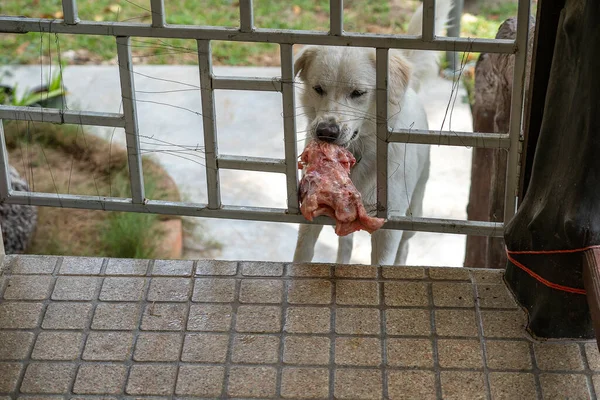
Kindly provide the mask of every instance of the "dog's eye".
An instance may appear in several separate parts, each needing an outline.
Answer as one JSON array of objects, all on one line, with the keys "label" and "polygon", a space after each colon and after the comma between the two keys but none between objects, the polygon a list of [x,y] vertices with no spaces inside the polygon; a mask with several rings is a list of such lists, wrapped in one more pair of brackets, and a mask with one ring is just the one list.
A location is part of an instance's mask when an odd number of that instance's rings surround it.
[{"label": "dog's eye", "polygon": [[315,91],[319,96],[323,96],[325,93],[323,89],[320,85],[316,85],[318,86],[314,86],[313,88]]},{"label": "dog's eye", "polygon": [[350,95],[351,98],[357,98],[362,96],[367,92],[365,91],[354,90]]}]

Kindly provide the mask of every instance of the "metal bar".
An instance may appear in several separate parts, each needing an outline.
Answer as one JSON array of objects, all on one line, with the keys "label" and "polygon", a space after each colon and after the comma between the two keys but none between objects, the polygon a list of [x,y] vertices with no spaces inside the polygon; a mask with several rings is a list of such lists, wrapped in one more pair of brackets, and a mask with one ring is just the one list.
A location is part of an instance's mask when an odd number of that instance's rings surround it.
[{"label": "metal bar", "polygon": [[469,132],[444,132],[429,130],[416,130],[393,132],[388,135],[388,142],[395,142],[421,144],[426,144],[452,146],[462,146],[488,148],[508,148],[510,143],[508,134],[481,133]]},{"label": "metal bar", "polygon": [[200,77],[204,140],[205,154],[205,164],[207,179],[208,207],[212,209],[217,209],[221,207],[219,173],[217,163],[218,150],[217,141],[216,116],[215,108],[214,91],[212,85],[212,63],[211,46],[210,41],[200,40],[197,42],[198,48],[198,53]]},{"label": "metal bar", "polygon": [[65,24],[72,25],[78,24],[80,20],[78,16],[78,13],[76,0],[62,0],[63,17]]},{"label": "metal bar", "polygon": [[504,212],[504,222],[508,222],[514,215],[516,211],[516,198],[518,194],[518,184],[519,158],[524,96],[524,90],[528,48],[527,46],[529,29],[530,1],[526,0],[521,0],[518,5],[517,36],[518,51],[515,55],[514,73],[511,102],[510,123],[509,129],[510,145],[508,152],[507,164],[506,185]]},{"label": "metal bar", "polygon": [[252,0],[239,0],[240,16],[240,31],[248,33],[253,31],[254,27],[253,12],[253,7]]},{"label": "metal bar", "polygon": [[3,126],[3,122],[0,118],[0,200],[5,201],[9,196],[11,189],[11,184],[12,186],[10,175],[9,156],[8,151],[6,145],[4,131]]},{"label": "metal bar", "polygon": [[[460,35],[461,18],[462,16],[464,5],[464,0],[455,0],[450,14],[450,19],[448,23],[447,34],[448,37],[459,37]],[[453,51],[448,51],[446,54],[446,58],[448,62],[448,67],[453,73],[457,72],[458,62],[457,57],[459,54]]]},{"label": "metal bar", "polygon": [[[286,209],[261,207],[224,206],[219,209],[211,209],[205,204],[153,200],[149,200],[144,204],[132,204],[130,200],[118,198],[89,196],[68,195],[49,193],[11,191],[5,202],[12,204],[28,204],[40,206],[117,211],[214,218],[236,219],[274,222],[333,225],[334,221],[328,217],[322,216],[315,218],[312,222],[306,221],[302,215],[288,213]],[[400,217],[389,220],[383,225],[383,229],[396,229],[445,233],[490,236],[503,236],[503,224],[490,222],[455,220],[431,218]]]},{"label": "metal bar", "polygon": [[152,23],[152,28],[161,28],[166,26],[165,12],[164,5],[164,0],[151,0],[150,7],[151,5]]},{"label": "metal bar", "polygon": [[388,184],[387,180],[388,172],[388,144],[387,139],[389,134],[388,121],[388,57],[389,59],[388,49],[382,49],[378,48],[376,51],[376,113],[377,125],[376,129],[377,139],[376,145],[377,157],[377,216],[381,218],[387,218],[387,198]]},{"label": "metal bar", "polygon": [[343,0],[330,0],[330,34],[339,36],[343,34]]},{"label": "metal bar", "polygon": [[294,65],[293,46],[288,44],[282,44],[280,47],[281,59],[282,92],[283,110],[284,140],[287,186],[287,204],[288,208],[287,212],[294,214],[299,213],[298,182],[298,168],[296,132],[294,76]]},{"label": "metal bar", "polygon": [[268,79],[264,78],[255,78],[247,77],[237,78],[215,77],[213,79],[213,89],[232,90],[270,91],[274,91],[281,92],[281,80],[277,78]]},{"label": "metal bar", "polygon": [[85,111],[87,112],[60,109],[16,106],[0,106],[0,119],[29,121],[36,122],[43,122],[97,126],[120,127],[125,127],[125,118],[123,114]]},{"label": "metal bar", "polygon": [[422,36],[422,40],[428,42],[432,42],[435,37],[435,0],[423,0],[423,7]]},{"label": "metal bar", "polygon": [[482,39],[438,37],[432,41],[424,41],[417,37],[404,35],[361,33],[348,33],[338,36],[316,31],[283,30],[273,29],[256,29],[252,32],[241,32],[235,28],[187,26],[183,25],[167,26],[159,30],[147,25],[128,22],[106,22],[82,21],[76,25],[61,24],[54,20],[0,16],[0,33],[17,33],[38,32],[97,35],[195,39],[200,40],[214,40],[244,42],[263,42],[285,44],[295,44],[337,46],[347,46],[379,48],[398,48],[422,50],[447,51],[462,51],[496,53],[514,53],[517,49],[515,41],[500,39]]},{"label": "metal bar", "polygon": [[134,203],[143,203],[145,198],[141,151],[140,148],[137,115],[136,98],[133,71],[133,65],[131,59],[130,37],[116,37],[117,45],[118,60],[124,119],[125,117],[125,131],[131,191],[132,198]]},{"label": "metal bar", "polygon": [[253,157],[229,155],[220,155],[217,159],[217,164],[219,169],[228,169],[279,173],[286,173],[286,165],[285,160],[268,158]]}]

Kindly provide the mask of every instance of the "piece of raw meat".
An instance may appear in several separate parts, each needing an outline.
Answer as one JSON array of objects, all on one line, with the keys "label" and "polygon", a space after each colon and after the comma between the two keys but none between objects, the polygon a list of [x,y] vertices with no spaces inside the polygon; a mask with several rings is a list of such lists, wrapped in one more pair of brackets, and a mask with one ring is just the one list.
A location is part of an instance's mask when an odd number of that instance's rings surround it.
[{"label": "piece of raw meat", "polygon": [[344,236],[359,230],[365,230],[372,233],[380,228],[386,220],[368,216],[362,201],[361,195],[356,188],[350,178],[350,170],[357,163],[351,152],[344,148],[336,145],[320,141],[310,141],[300,156],[299,168],[304,170],[304,174],[301,180],[299,191],[302,215],[311,222],[315,216],[326,215],[336,220],[335,233],[340,236]]}]

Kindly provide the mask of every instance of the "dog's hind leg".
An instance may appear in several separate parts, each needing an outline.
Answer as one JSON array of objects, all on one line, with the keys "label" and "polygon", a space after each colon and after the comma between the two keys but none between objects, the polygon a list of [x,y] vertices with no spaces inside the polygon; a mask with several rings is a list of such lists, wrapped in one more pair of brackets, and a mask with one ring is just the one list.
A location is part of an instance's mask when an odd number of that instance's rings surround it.
[{"label": "dog's hind leg", "polygon": [[353,247],[353,234],[350,234],[346,236],[339,237],[338,244],[338,250],[336,262],[338,264],[349,264],[351,256]]},{"label": "dog's hind leg", "polygon": [[393,265],[399,244],[402,237],[403,231],[397,230],[386,230],[380,229],[371,235],[372,250],[371,253],[371,265]]},{"label": "dog's hind leg", "polygon": [[297,243],[293,260],[293,262],[311,262],[314,255],[314,249],[318,238],[323,226],[321,225],[317,225],[301,224],[299,228]]}]

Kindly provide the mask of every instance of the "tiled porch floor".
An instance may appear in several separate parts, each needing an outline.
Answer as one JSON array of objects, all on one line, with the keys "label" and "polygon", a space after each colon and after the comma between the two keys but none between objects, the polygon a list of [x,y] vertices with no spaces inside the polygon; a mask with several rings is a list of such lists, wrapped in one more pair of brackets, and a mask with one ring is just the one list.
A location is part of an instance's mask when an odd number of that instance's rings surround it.
[{"label": "tiled porch floor", "polygon": [[0,277],[0,398],[185,398],[211,398],[462,399],[595,399],[600,389],[600,358],[594,342],[535,343],[524,332],[525,315],[512,300],[497,271],[409,267],[381,268],[358,266],[298,265],[204,261],[145,261],[22,256],[6,257]]}]

